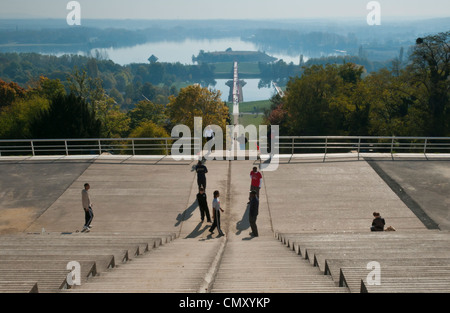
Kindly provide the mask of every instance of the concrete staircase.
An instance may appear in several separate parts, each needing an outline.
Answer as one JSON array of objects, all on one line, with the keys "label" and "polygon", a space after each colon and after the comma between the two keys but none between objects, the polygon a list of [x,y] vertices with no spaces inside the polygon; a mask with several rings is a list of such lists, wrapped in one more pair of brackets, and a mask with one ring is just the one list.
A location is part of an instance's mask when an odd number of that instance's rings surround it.
[{"label": "concrete staircase", "polygon": [[128,262],[136,257],[171,241],[175,238],[175,234],[166,233],[140,234],[79,234],[34,234],[6,235],[0,237],[0,292],[11,292],[20,293],[37,292],[52,293],[67,289],[73,288],[67,278],[72,269],[67,269],[68,263],[75,261],[80,264],[81,284],[85,284],[91,278],[111,269]]},{"label": "concrete staircase", "polygon": [[[325,275],[330,275],[339,286],[345,286],[349,288],[350,292],[357,293],[361,292],[366,293],[421,293],[450,292],[450,233],[438,231],[409,232],[357,233],[323,234],[278,234],[278,238],[286,245]],[[369,282],[367,278],[375,268],[367,265],[371,262],[378,262],[380,278],[379,284],[372,284],[372,277]]]},{"label": "concrete staircase", "polygon": [[[274,238],[270,222],[270,214],[266,203],[264,189],[261,193],[260,216],[258,224],[261,236],[256,238],[248,236],[249,228],[247,211],[248,191],[248,181],[247,176],[253,164],[248,161],[231,166],[224,162],[216,170],[228,175],[228,181],[209,181],[216,186],[221,186],[221,202],[225,212],[222,216],[222,228],[227,235],[223,237],[208,233],[209,223],[197,223],[201,219],[197,210],[188,210],[189,219],[183,218],[180,236],[168,245],[164,245],[115,268],[102,273],[90,279],[88,283],[66,292],[84,292],[118,293],[122,292],[191,293],[221,293],[225,292],[240,293],[262,292],[271,293],[289,292],[294,293],[302,292],[306,293],[319,292],[335,293],[348,292],[347,287],[340,287],[328,276],[323,275],[317,268],[311,267],[307,261],[303,260]],[[194,186],[188,203],[194,202],[196,192]]]},{"label": "concrete staircase", "polygon": [[248,208],[246,204],[248,200],[249,180],[248,176],[254,164],[247,162],[232,163],[230,171],[230,185],[226,193],[232,195],[226,206],[228,218],[226,225],[227,238],[222,257],[217,269],[211,292],[216,293],[230,292],[235,293],[252,293],[256,292],[273,293],[307,293],[318,292],[335,293],[348,292],[348,288],[339,288],[331,279],[310,265],[277,241],[272,230],[272,221],[265,188],[260,190],[260,204],[257,224],[260,237],[249,237],[250,227],[248,221]]},{"label": "concrete staircase", "polygon": [[67,292],[73,292],[90,293],[88,292],[115,293],[197,293],[205,282],[204,280],[207,275],[211,265],[211,260],[215,257],[221,240],[212,240],[200,241],[196,239],[178,239],[169,244],[162,246],[132,260],[91,279],[88,284],[73,289]]},{"label": "concrete staircase", "polygon": [[212,291],[214,293],[337,293],[348,292],[348,288],[339,288],[331,278],[330,276],[326,276],[316,268],[312,267],[307,261],[301,259],[292,251],[290,251],[272,237],[259,237],[251,240],[238,240],[230,239],[228,243],[215,280]]}]

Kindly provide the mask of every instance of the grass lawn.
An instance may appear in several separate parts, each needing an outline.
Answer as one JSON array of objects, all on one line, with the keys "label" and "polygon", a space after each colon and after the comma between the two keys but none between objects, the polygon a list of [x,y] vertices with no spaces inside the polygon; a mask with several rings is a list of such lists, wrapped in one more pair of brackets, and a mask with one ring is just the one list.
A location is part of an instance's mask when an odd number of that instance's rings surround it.
[{"label": "grass lawn", "polygon": [[[270,108],[271,104],[270,100],[263,100],[259,101],[252,101],[240,103],[239,108],[241,113],[254,113],[256,107],[256,109],[257,113],[264,113],[265,110]],[[227,103],[228,106],[230,110],[231,113],[233,109],[233,107],[232,103]]]},{"label": "grass lawn", "polygon": [[243,126],[245,127],[249,125],[255,125],[257,128],[258,130],[259,125],[264,124],[264,115],[262,114],[257,114],[259,115],[253,114],[243,114],[239,119],[239,123]]}]

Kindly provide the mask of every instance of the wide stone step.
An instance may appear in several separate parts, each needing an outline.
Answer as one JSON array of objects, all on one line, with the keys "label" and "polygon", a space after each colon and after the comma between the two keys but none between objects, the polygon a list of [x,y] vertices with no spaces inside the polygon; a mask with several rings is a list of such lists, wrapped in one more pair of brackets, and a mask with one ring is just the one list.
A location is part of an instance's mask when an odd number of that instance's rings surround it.
[{"label": "wide stone step", "polygon": [[189,293],[198,292],[204,281],[212,262],[216,255],[221,242],[220,240],[178,239],[169,244],[161,246],[133,259],[132,261],[122,264],[117,268],[108,271],[92,279],[88,283],[67,292],[86,292],[119,293],[138,292]]},{"label": "wide stone step", "polygon": [[38,293],[38,289],[37,282],[33,281],[0,281],[0,293],[12,293],[16,294],[21,293]]},{"label": "wide stone step", "polygon": [[[382,268],[396,266],[405,266],[409,267],[422,266],[450,266],[450,258],[411,258],[407,259],[403,258],[386,258],[379,262]],[[363,258],[357,259],[327,259],[325,262],[325,275],[331,275],[335,281],[339,281],[340,277],[340,269],[347,267],[353,267],[366,268],[369,263],[373,261],[373,259]]]},{"label": "wide stone step", "polygon": [[272,237],[260,237],[247,241],[241,240],[234,238],[227,243],[213,287],[212,292],[216,293],[231,292],[243,293],[260,292],[304,293],[313,292],[335,293],[348,292],[347,288],[339,288],[330,277],[325,276],[315,268],[310,266],[307,262]]},{"label": "wide stone step", "polygon": [[88,262],[92,261],[95,262],[96,266],[97,273],[102,272],[108,269],[115,267],[115,260],[113,255],[78,255],[74,256],[66,255],[0,255],[0,262],[10,262],[14,264],[16,262],[29,262],[54,263],[67,264],[72,261],[83,262]]},{"label": "wide stone step", "polygon": [[[166,243],[171,242],[177,235],[170,233],[146,234],[137,235],[105,234],[90,235],[86,234],[67,234],[63,235],[54,233],[40,235],[34,234],[1,236],[0,249],[0,280],[10,282],[35,282],[37,288],[32,290],[42,292],[56,292],[62,289],[77,288],[81,286],[70,286],[67,281],[67,275],[73,268],[67,269],[69,262],[77,261],[80,265],[81,275],[81,285],[85,284],[94,277],[106,273],[112,269]],[[8,290],[5,286],[1,291]]]},{"label": "wide stone step", "polygon": [[[450,280],[450,233],[437,231],[423,231],[415,233],[393,233],[389,232],[360,234],[354,233],[324,234],[278,234],[277,238],[287,246],[326,274],[331,276],[335,282],[339,282],[339,286],[346,286],[352,292],[447,292]],[[368,278],[369,274],[380,274],[379,284],[372,285],[372,275]],[[368,265],[372,262],[379,264],[379,272],[372,272],[376,269]]]},{"label": "wide stone step", "polygon": [[39,292],[56,292],[61,289],[68,288],[67,280],[67,275],[70,271],[64,269],[62,270],[21,269],[0,269],[0,281],[18,281],[18,282],[26,280],[32,281],[36,281],[38,284]]},{"label": "wide stone step", "polygon": [[[442,283],[450,283],[450,267],[440,267],[442,266],[432,267],[427,266],[405,267],[396,266],[388,268],[381,268],[380,273],[380,280],[379,285],[370,286],[366,276],[369,275],[370,271],[364,268],[341,268],[340,281],[340,285],[344,286],[348,286],[351,292],[367,292],[363,286],[370,287],[370,292],[377,292],[377,289],[382,290],[384,288],[374,288],[382,286],[386,283],[389,283],[391,287],[396,285],[400,288],[403,288],[408,283],[412,283],[418,287],[423,282],[422,292],[428,292],[425,286],[431,282]],[[450,291],[450,284],[446,290]],[[397,292],[402,292],[399,288]]]}]

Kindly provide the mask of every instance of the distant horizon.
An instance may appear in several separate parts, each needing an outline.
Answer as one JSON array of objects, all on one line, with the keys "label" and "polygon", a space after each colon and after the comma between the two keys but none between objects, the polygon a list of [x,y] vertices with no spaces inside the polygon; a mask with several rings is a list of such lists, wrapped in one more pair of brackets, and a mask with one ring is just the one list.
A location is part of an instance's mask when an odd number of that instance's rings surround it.
[{"label": "distant horizon", "polygon": [[[110,18],[106,17],[84,18],[82,20],[96,21],[94,20],[111,21],[200,21],[198,22],[205,21],[267,21],[290,22],[314,20],[334,21],[337,20],[350,20],[357,21],[361,20],[365,21],[365,17],[364,19],[354,16],[340,17],[305,17],[282,19],[284,18],[222,18],[200,19],[178,18],[151,18],[147,19],[141,18]],[[450,16],[386,16],[382,19],[391,20],[399,19],[408,21],[440,19],[450,19]],[[21,16],[13,17],[0,15],[0,20],[53,20],[57,21],[60,20],[66,20],[66,18],[54,17],[27,17]]]},{"label": "distant horizon", "polygon": [[[126,0],[97,0],[93,1],[77,0],[81,7],[81,18],[86,19],[127,20],[272,20],[313,19],[347,19],[352,18],[365,19],[370,10],[366,9],[370,0],[276,0],[229,0],[225,3],[214,0]],[[383,18],[421,19],[426,18],[445,18],[450,16],[450,2],[446,0],[429,0],[425,2],[420,0],[398,0],[394,1],[378,0],[381,6],[381,13]],[[15,0],[3,4],[0,18],[23,19],[63,19],[68,15],[67,4],[71,1],[51,0]]]}]

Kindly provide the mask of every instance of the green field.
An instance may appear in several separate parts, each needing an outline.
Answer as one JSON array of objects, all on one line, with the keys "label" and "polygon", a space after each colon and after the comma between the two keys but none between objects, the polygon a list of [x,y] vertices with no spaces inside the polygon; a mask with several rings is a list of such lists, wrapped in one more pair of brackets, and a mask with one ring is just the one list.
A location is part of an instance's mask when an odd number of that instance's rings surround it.
[{"label": "green field", "polygon": [[243,114],[239,119],[239,124],[245,127],[249,125],[255,125],[258,129],[259,125],[264,124],[264,115],[262,114]]},{"label": "green field", "polygon": [[[270,109],[271,104],[270,100],[262,100],[260,101],[252,101],[240,103],[239,107],[240,113],[255,113],[255,109],[257,113],[264,113],[265,109]],[[233,107],[232,103],[227,103],[228,106],[230,110],[231,113],[233,108]]]}]

